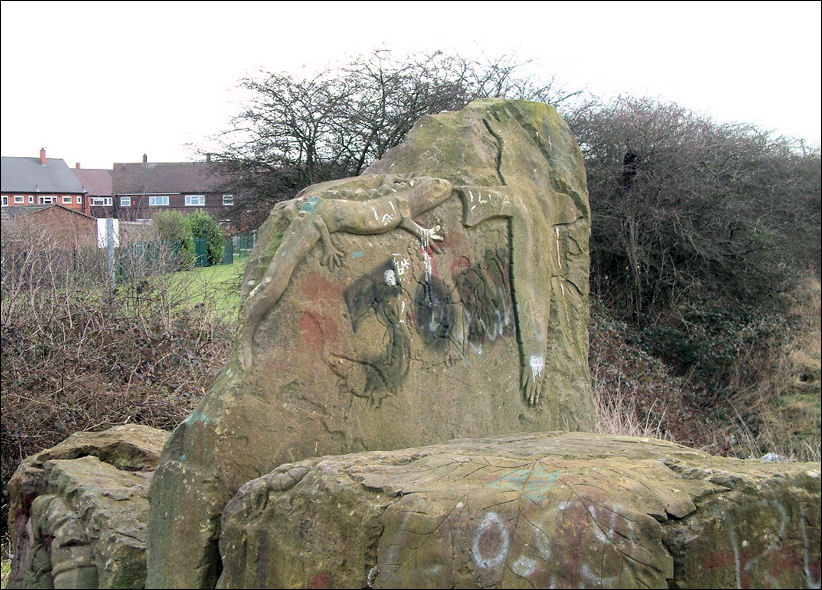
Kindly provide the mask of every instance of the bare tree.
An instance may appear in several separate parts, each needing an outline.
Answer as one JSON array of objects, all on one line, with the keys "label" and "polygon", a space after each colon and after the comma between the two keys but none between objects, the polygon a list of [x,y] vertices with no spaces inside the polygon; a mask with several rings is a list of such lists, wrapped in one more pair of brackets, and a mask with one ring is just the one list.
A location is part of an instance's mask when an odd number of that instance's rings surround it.
[{"label": "bare tree", "polygon": [[483,61],[438,52],[398,57],[386,50],[379,50],[306,79],[289,73],[260,72],[259,76],[242,80],[241,85],[252,97],[246,107],[233,119],[231,128],[214,139],[220,148],[210,156],[224,174],[232,178],[231,192],[243,195],[233,213],[247,216],[246,224],[258,225],[276,201],[292,197],[301,189],[316,182],[359,174],[388,150],[403,141],[414,122],[424,115],[463,108],[467,103],[478,98],[501,97],[529,99],[561,104],[580,93],[565,90],[552,78],[542,84],[521,73],[528,62],[509,56]]}]

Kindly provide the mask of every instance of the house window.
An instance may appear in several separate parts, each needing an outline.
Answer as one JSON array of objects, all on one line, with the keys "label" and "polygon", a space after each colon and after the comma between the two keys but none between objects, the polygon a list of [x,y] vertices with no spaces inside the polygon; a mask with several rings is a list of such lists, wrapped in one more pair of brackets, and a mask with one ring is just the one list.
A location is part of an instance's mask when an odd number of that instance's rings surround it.
[{"label": "house window", "polygon": [[113,198],[109,197],[90,197],[90,206],[111,206],[113,203]]},{"label": "house window", "polygon": [[8,196],[6,195],[2,195],[2,206],[8,206],[9,202]]},{"label": "house window", "polygon": [[131,205],[131,197],[129,196],[122,196],[124,197],[120,197],[120,206],[123,207],[130,207]]},{"label": "house window", "polygon": [[56,204],[57,198],[56,196],[41,196],[40,199],[40,204]]},{"label": "house window", "polygon": [[23,195],[15,195],[14,198],[14,203],[17,204],[24,204],[25,200]]},{"label": "house window", "polygon": [[149,196],[149,206],[169,206],[169,198],[166,194],[165,196]]},{"label": "house window", "polygon": [[28,198],[28,202],[29,204],[33,204],[34,202],[34,197],[33,195],[29,195]]},{"label": "house window", "polygon": [[234,194],[224,194],[223,197],[223,205],[226,206],[230,206],[234,204],[233,195]]},{"label": "house window", "polygon": [[61,203],[71,205],[73,200],[72,196],[68,195],[68,196],[65,195],[61,197]]},{"label": "house window", "polygon": [[205,195],[185,195],[185,206],[205,206]]},{"label": "house window", "polygon": [[82,203],[82,196],[77,196],[76,199],[76,204],[81,205]]}]

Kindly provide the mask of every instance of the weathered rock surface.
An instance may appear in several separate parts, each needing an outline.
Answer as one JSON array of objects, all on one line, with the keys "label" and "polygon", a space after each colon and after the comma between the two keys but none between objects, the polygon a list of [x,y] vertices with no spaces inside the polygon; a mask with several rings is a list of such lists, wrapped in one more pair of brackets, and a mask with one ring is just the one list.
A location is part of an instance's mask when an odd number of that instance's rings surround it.
[{"label": "weathered rock surface", "polygon": [[219,545],[224,567],[218,588],[278,587],[417,588],[445,587],[678,588],[820,587],[820,463],[790,464],[720,458],[664,441],[579,433],[543,433],[457,441],[426,447],[318,458],[280,466],[268,475],[245,484],[225,508]]},{"label": "weathered rock surface", "polygon": [[145,557],[145,541],[148,516],[148,486],[169,433],[144,426],[124,425],[101,432],[77,433],[58,445],[25,459],[9,482],[10,502],[9,529],[12,537],[14,556],[8,588],[139,588],[144,586],[146,574]]},{"label": "weathered rock surface", "polygon": [[200,407],[172,433],[152,485],[148,550],[149,587],[213,586],[220,568],[217,546],[221,510],[242,484],[282,464],[311,456],[408,447],[463,437],[551,430],[591,430],[594,416],[587,362],[587,315],[589,210],[583,159],[568,127],[551,106],[523,101],[488,100],[472,103],[464,111],[421,118],[403,145],[390,151],[362,176],[309,187],[293,200],[278,205],[260,231],[258,243],[247,267],[235,353]]}]

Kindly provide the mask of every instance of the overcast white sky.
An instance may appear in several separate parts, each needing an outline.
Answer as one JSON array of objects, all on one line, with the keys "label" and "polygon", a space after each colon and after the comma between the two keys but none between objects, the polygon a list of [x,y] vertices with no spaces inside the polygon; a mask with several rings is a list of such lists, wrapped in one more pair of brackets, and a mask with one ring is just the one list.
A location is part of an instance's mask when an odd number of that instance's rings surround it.
[{"label": "overcast white sky", "polygon": [[543,79],[554,75],[569,88],[585,88],[604,98],[626,93],[673,101],[722,122],[741,121],[820,145],[821,2],[158,2],[2,2],[2,97],[2,156],[36,156],[43,145],[50,156],[89,168],[111,168],[113,162],[138,162],[146,152],[150,162],[193,160],[185,144],[205,145],[208,137],[228,128],[230,117],[239,110],[238,79],[259,70],[299,72],[304,63],[315,67],[385,47],[401,53],[441,49],[466,55],[515,53],[522,59],[533,59]]}]

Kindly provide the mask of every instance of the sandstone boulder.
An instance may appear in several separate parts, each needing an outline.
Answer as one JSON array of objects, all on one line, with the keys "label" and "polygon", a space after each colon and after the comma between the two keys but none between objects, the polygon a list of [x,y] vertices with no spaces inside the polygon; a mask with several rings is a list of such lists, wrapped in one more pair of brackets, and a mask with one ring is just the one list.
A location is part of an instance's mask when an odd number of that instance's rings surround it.
[{"label": "sandstone boulder", "polygon": [[219,588],[366,588],[497,587],[520,588],[685,588],[820,587],[820,463],[783,464],[715,457],[665,441],[578,433],[544,433],[456,441],[426,447],[310,459],[281,466],[269,474],[246,483],[225,509],[219,546],[223,564]]},{"label": "sandstone boulder", "polygon": [[83,432],[74,434],[61,444],[26,458],[9,482],[11,504],[9,522],[14,555],[8,588],[139,588],[144,586],[146,576],[145,543],[148,514],[148,486],[169,433],[143,426],[124,425],[101,432]]},{"label": "sandstone boulder", "polygon": [[217,546],[222,508],[243,483],[288,462],[312,456],[424,445],[461,437],[553,430],[591,430],[594,416],[587,361],[588,244],[590,217],[583,161],[573,134],[551,106],[526,101],[482,100],[461,111],[422,117],[402,145],[390,151],[361,176],[312,186],[274,209],[261,229],[245,275],[239,327],[233,356],[202,404],[171,435],[152,485],[148,550],[149,587],[213,586],[220,568]]}]

